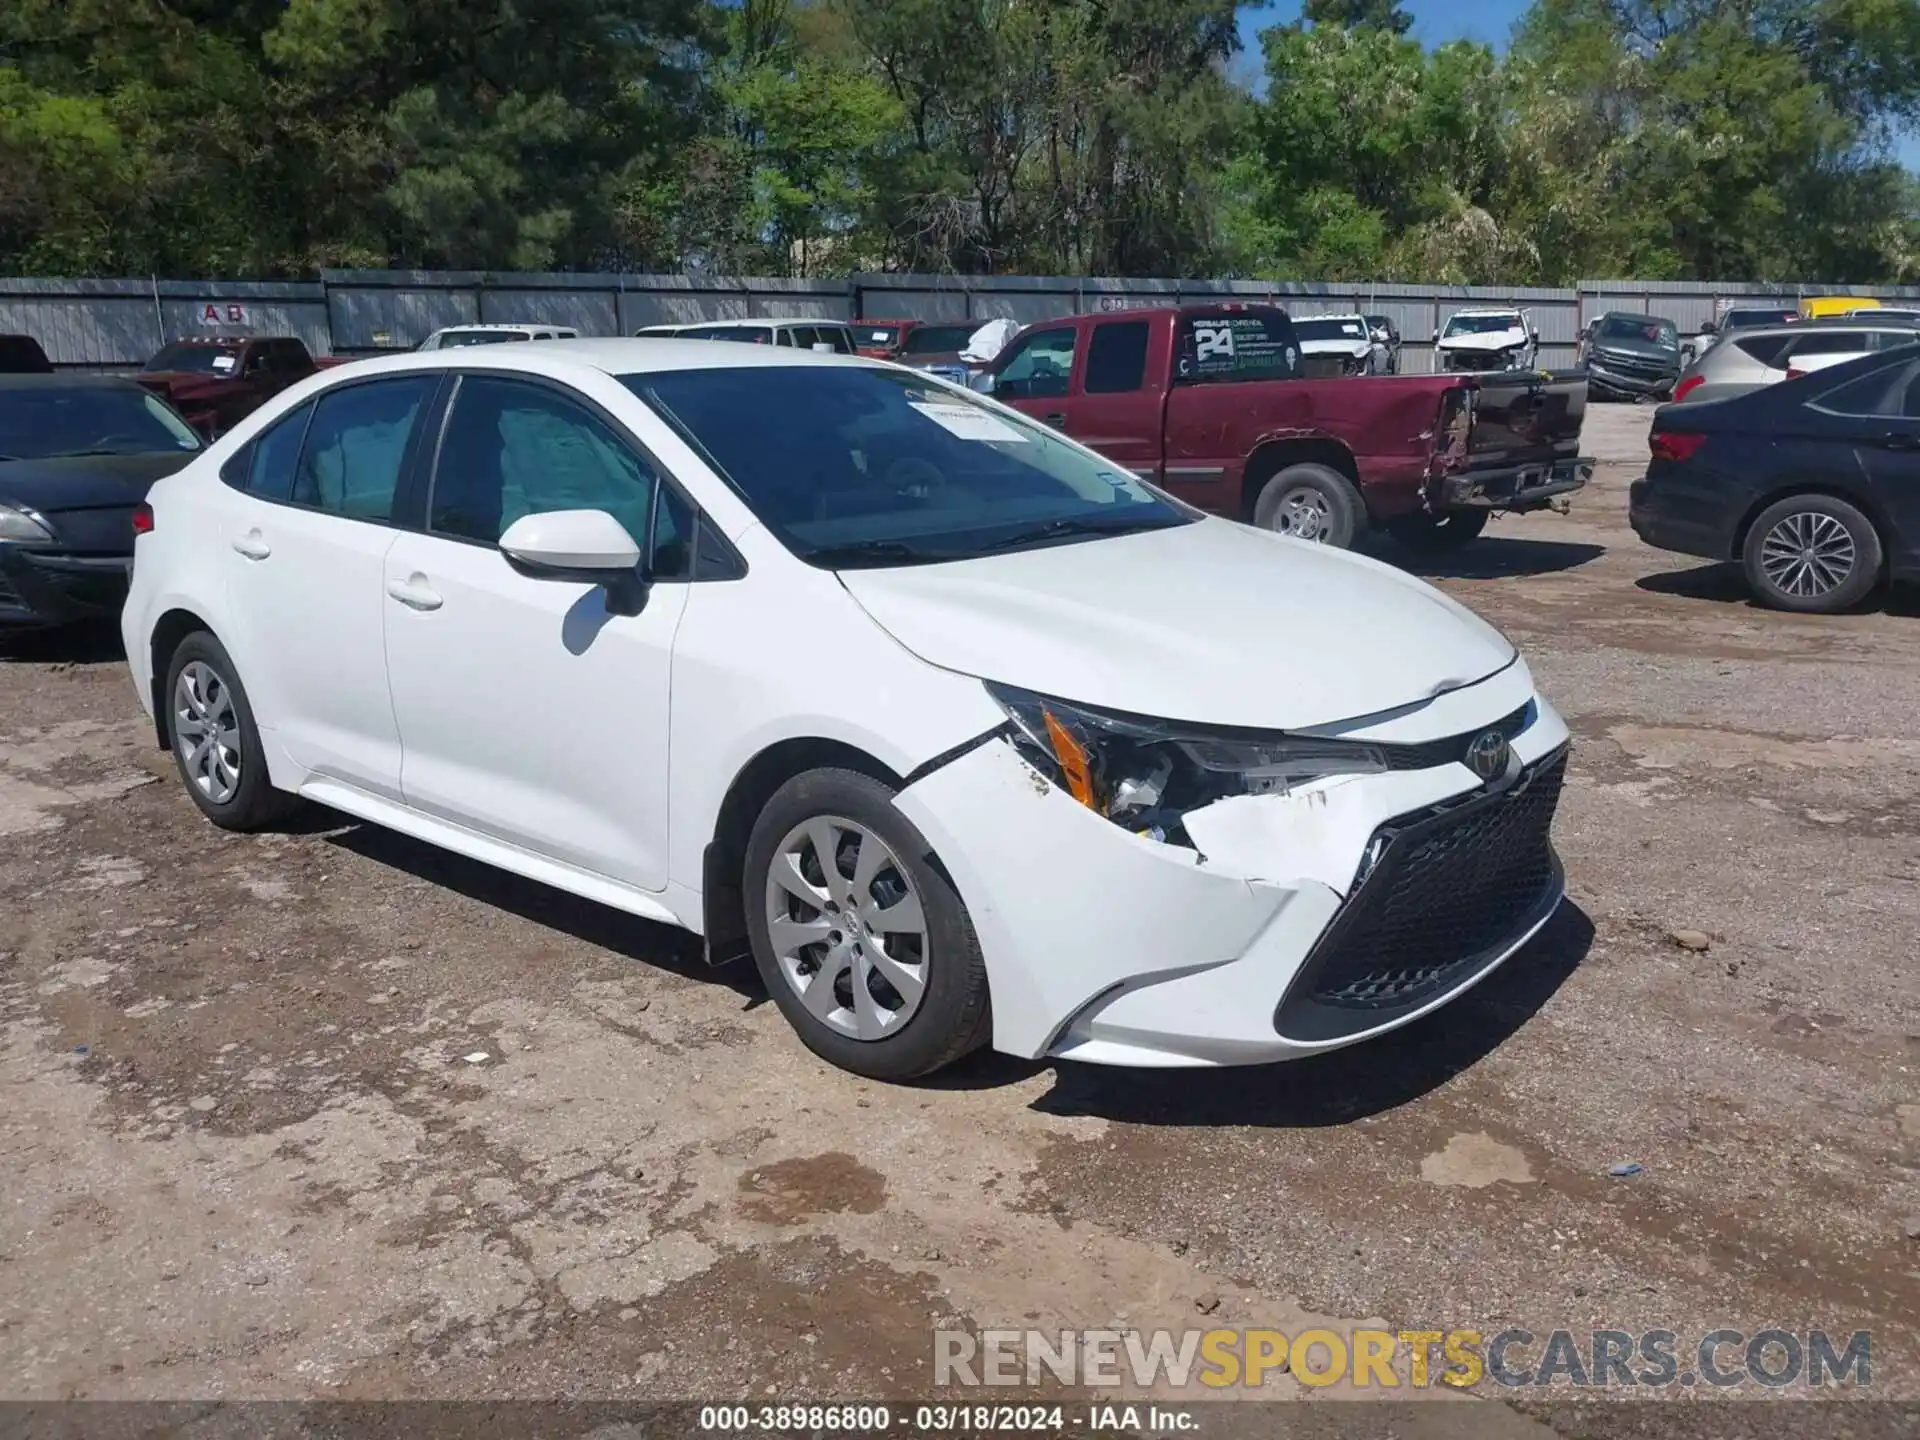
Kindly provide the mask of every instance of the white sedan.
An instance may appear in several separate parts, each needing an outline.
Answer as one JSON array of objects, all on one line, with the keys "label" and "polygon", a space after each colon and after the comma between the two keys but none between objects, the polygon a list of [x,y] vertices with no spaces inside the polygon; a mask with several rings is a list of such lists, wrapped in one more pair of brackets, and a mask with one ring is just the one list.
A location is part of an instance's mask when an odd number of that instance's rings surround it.
[{"label": "white sedan", "polygon": [[1569,736],[1508,641],[1449,597],[1383,564],[1198,513],[1052,430],[917,371],[801,350],[609,339],[477,348],[368,360],[289,389],[149,494],[123,626],[134,682],[196,805],[223,828],[267,827],[299,796],[616,908],[701,932],[715,961],[749,953],[801,1040],[832,1063],[888,1080],[920,1076],[987,1042],[1012,1054],[1140,1065],[1227,1064],[1299,1057],[1386,1032],[1458,996],[1521,947],[1563,900],[1563,875],[1549,840]]}]

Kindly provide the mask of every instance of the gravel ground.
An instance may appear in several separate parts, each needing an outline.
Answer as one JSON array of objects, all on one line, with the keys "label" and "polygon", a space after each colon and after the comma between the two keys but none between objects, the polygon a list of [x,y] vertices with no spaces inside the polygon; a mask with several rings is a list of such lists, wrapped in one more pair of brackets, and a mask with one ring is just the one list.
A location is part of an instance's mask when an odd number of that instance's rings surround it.
[{"label": "gravel ground", "polygon": [[[1913,597],[1835,620],[1758,611],[1729,571],[1641,547],[1624,522],[1650,411],[1595,406],[1587,446],[1607,463],[1570,515],[1508,520],[1431,576],[1513,635],[1577,736],[1558,832],[1573,899],[1539,941],[1469,997],[1384,1042],[1286,1068],[1129,1074],[978,1056],[925,1089],[884,1088],[828,1070],[803,1052],[744,967],[707,970],[692,940],[322,813],[273,836],[231,837],[200,821],[143,726],[111,636],[26,637],[0,646],[0,1396],[15,1398],[909,1398],[931,1394],[932,1327],[1218,1326],[1675,1330],[1683,1346],[1710,1329],[1872,1330],[1873,1394],[1919,1399],[1920,954],[1920,664]],[[1674,1433],[1705,1411],[1812,1434],[1811,1407],[1639,1403],[1576,1414],[1563,1387],[1524,1394],[1484,1382],[1485,1404],[1409,1406],[1394,1435]],[[1860,1434],[1898,1413],[1847,1407]],[[1282,1374],[1262,1394],[1305,1393]]]}]

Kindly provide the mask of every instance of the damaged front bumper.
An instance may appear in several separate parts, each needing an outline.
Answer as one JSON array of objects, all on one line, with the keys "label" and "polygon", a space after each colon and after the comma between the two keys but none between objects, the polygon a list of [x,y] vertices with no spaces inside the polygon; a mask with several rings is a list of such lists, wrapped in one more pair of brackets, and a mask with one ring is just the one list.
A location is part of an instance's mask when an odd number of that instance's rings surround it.
[{"label": "damaged front bumper", "polygon": [[1386,1032],[1442,1005],[1491,972],[1545,924],[1565,892],[1547,837],[1568,733],[1558,714],[1536,696],[1522,666],[1351,737],[1412,744],[1474,734],[1533,702],[1532,721],[1511,737],[1509,768],[1486,785],[1460,759],[1421,769],[1341,778],[1283,795],[1235,796],[1186,815],[1195,850],[1136,836],[1072,800],[999,739],[978,747],[902,791],[895,801],[941,857],[971,914],[990,976],[996,1048],[1015,1054],[1130,1065],[1223,1065],[1285,1060],[1342,1046]]}]

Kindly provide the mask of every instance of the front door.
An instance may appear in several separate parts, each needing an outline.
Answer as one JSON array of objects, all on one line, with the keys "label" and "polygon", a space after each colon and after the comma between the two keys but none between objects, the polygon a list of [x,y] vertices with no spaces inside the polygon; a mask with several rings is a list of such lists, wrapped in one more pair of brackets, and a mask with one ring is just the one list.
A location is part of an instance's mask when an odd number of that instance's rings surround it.
[{"label": "front door", "polygon": [[537,854],[640,888],[658,891],[666,886],[668,724],[672,643],[688,594],[682,570],[663,561],[640,615],[609,614],[604,587],[523,576],[497,548],[500,535],[523,515],[565,509],[601,509],[622,522],[645,554],[651,529],[655,557],[684,553],[692,511],[664,484],[659,515],[649,524],[658,474],[652,462],[605,414],[563,386],[521,377],[467,374],[458,382],[429,483],[426,533],[402,535],[386,556],[381,594],[393,705],[402,743],[402,789],[407,805]]}]

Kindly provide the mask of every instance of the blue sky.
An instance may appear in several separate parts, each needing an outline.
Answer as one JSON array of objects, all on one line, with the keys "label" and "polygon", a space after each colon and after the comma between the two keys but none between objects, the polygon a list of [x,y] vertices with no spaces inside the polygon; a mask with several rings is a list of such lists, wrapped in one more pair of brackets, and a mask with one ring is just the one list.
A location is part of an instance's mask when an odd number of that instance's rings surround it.
[{"label": "blue sky", "polygon": [[[1416,19],[1412,34],[1428,47],[1463,38],[1485,43],[1504,49],[1514,24],[1530,6],[1530,0],[1400,0],[1403,7]],[[1268,5],[1242,5],[1239,30],[1246,48],[1233,68],[1237,77],[1256,83],[1262,63],[1256,34],[1269,26],[1297,20],[1300,10],[1300,0],[1280,0]],[[1911,135],[1899,147],[1900,160],[1910,169],[1920,170],[1920,135]]]}]

